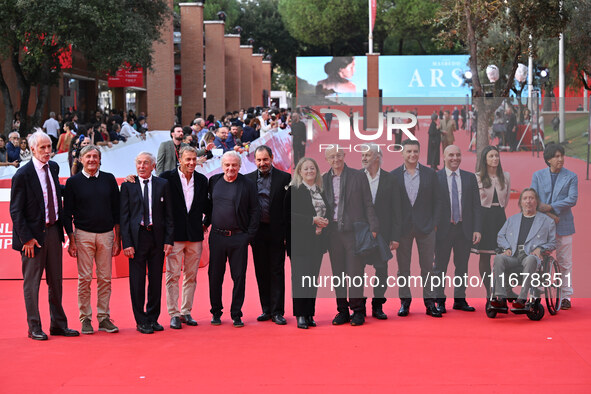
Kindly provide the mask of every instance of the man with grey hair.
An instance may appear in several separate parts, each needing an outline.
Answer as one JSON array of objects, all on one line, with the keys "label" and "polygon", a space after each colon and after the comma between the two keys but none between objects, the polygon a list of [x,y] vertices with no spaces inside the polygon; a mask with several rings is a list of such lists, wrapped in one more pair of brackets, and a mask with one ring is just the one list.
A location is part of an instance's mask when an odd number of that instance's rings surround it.
[{"label": "man with grey hair", "polygon": [[[137,176],[133,182],[126,182],[121,185],[121,200],[120,216],[122,247],[125,256],[129,258],[129,273],[131,300],[138,331],[144,334],[151,334],[155,331],[162,331],[163,327],[157,321],[160,314],[161,306],[162,277],[164,261],[164,257],[171,253],[174,241],[172,207],[169,191],[168,182],[164,179],[151,175],[156,166],[155,156],[148,152],[140,152],[135,159]],[[146,305],[146,268],[148,277],[148,289]]]},{"label": "man with grey hair", "polygon": [[[346,165],[344,160],[345,156],[343,149],[336,145],[325,151],[325,157],[331,168],[323,177],[324,188],[329,205],[330,211],[334,213],[330,220],[332,229],[329,233],[329,252],[333,276],[343,277],[347,276],[351,278],[348,285],[343,285],[335,288],[338,313],[333,320],[333,325],[341,325],[349,322],[354,326],[359,326],[365,323],[365,307],[363,303],[363,288],[355,285],[357,277],[363,277],[364,265],[356,253],[355,247],[356,243],[354,223],[367,223],[375,239],[379,230],[379,223],[373,206],[371,193],[367,178],[363,172],[351,168]],[[350,315],[349,309],[353,310],[353,316]]]},{"label": "man with grey hair", "polygon": [[[367,151],[362,153],[362,166],[369,183],[372,200],[379,223],[379,234],[385,242],[389,243],[390,249],[394,250],[398,247],[400,238],[400,222],[401,218],[400,205],[400,192],[397,184],[390,173],[381,169],[382,159],[382,152],[378,144],[369,144]],[[386,301],[385,294],[387,288],[386,283],[388,275],[388,260],[384,260],[376,251],[365,259],[365,264],[374,266],[376,276],[379,280],[380,285],[373,288],[374,296],[372,300],[372,316],[380,320],[384,320],[388,317],[383,311],[383,305]]]},{"label": "man with grey hair", "polygon": [[[196,326],[197,322],[192,318],[191,314],[196,286],[196,278],[202,251],[204,235],[208,228],[203,225],[203,216],[211,213],[211,203],[208,197],[208,181],[205,176],[195,171],[198,162],[197,151],[192,146],[185,146],[180,149],[180,163],[179,168],[162,173],[161,177],[169,181],[174,225],[174,242],[172,251],[167,259],[166,270],[167,309],[171,319],[170,327],[174,329],[182,329],[182,322],[190,326]],[[183,274],[182,289],[182,305],[179,311],[179,281],[182,269]]]},{"label": "man with grey hair", "polygon": [[260,212],[257,196],[257,188],[254,183],[239,173],[241,162],[240,155],[234,151],[228,151],[222,157],[222,169],[223,173],[212,176],[209,181],[209,198],[212,204],[212,214],[205,217],[204,225],[212,225],[209,238],[210,255],[209,272],[209,284],[212,319],[211,325],[220,325],[223,306],[222,301],[222,289],[227,260],[229,262],[232,279],[234,283],[231,308],[230,312],[234,327],[243,327],[242,316],[242,306],[244,301],[246,272],[248,256],[248,244],[253,241],[258,229]]},{"label": "man with grey hair", "polygon": [[[111,322],[109,305],[111,293],[112,257],[119,255],[121,248],[119,218],[120,205],[117,181],[111,173],[100,171],[101,150],[93,144],[83,147],[80,153],[80,160],[83,170],[67,180],[64,195],[64,226],[69,238],[68,254],[77,259],[78,273],[78,298],[79,318],[82,324],[81,334],[94,334],[92,323],[91,292],[90,288],[93,275],[93,260],[96,265],[97,287],[97,319],[99,323],[98,330],[113,333],[118,332],[118,328]],[[72,221],[76,227],[73,231]]]},{"label": "man with grey hair", "polygon": [[49,113],[49,118],[45,121],[43,125],[43,129],[50,137],[52,141],[52,146],[54,150],[55,150],[59,135],[60,126],[58,121],[56,119],[56,115],[53,111]]},{"label": "man with grey hair", "polygon": [[556,227],[554,221],[548,216],[541,212],[537,211],[539,204],[539,196],[533,188],[527,188],[522,191],[519,200],[521,212],[508,218],[498,234],[497,241],[499,246],[504,252],[495,256],[493,269],[494,279],[494,297],[491,302],[492,308],[506,308],[507,286],[509,275],[506,273],[518,271],[526,274],[519,296],[512,305],[514,309],[524,309],[527,300],[528,292],[531,287],[532,275],[541,262],[543,252],[554,250],[556,246]]},{"label": "man with grey hair", "polygon": [[48,288],[51,321],[50,328],[50,335],[79,336],[78,332],[68,328],[66,316],[62,306],[62,244],[64,240],[62,220],[61,188],[59,182],[59,167],[57,163],[50,161],[52,150],[50,137],[40,130],[30,136],[28,140],[33,156],[30,161],[16,172],[12,179],[10,206],[10,212],[13,224],[13,249],[21,252],[23,279],[23,286],[28,326],[28,336],[35,340],[48,340],[47,336],[42,330],[38,304],[40,283],[44,269]]},{"label": "man with grey hair", "polygon": [[205,121],[201,118],[196,118],[192,123],[191,127],[193,136],[194,136],[196,141],[200,142],[203,137],[208,130],[205,126]]},{"label": "man with grey hair", "polygon": [[9,133],[8,137],[9,141],[6,145],[7,157],[7,162],[11,163],[16,161],[20,163],[20,135],[18,131],[14,131]]}]

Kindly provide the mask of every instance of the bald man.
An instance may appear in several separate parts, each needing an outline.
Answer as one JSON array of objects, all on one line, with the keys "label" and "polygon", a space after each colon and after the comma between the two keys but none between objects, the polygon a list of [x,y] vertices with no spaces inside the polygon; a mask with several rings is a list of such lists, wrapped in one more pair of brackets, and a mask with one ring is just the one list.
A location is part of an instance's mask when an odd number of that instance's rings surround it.
[{"label": "bald man", "polygon": [[[435,263],[434,274],[439,277],[446,274],[452,249],[454,253],[455,276],[463,276],[467,274],[471,246],[480,242],[481,234],[481,208],[478,185],[474,174],[460,169],[462,157],[460,149],[455,145],[448,145],[444,151],[444,159],[445,167],[437,173],[439,183],[438,187],[441,204],[441,210],[437,227],[435,253]],[[466,282],[454,287],[454,300],[453,309],[465,311],[475,311],[475,309],[466,302]],[[437,306],[440,313],[446,313],[444,287],[440,287],[435,291]]]}]

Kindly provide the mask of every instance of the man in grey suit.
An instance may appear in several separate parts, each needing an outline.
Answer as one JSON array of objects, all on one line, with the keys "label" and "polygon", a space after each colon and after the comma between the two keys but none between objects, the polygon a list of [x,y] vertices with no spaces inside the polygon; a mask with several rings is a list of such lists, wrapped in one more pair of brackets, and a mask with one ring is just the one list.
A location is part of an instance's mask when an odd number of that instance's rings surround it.
[{"label": "man in grey suit", "polygon": [[37,131],[28,138],[33,157],[29,163],[19,169],[12,179],[10,210],[13,226],[13,249],[21,252],[25,304],[27,313],[28,337],[37,340],[48,340],[47,336],[42,330],[38,304],[40,282],[44,271],[49,290],[50,318],[50,335],[79,336],[78,332],[67,327],[67,319],[62,306],[62,243],[64,239],[62,215],[61,189],[58,176],[59,172],[58,164],[50,160],[52,149],[52,142],[49,136],[42,131]]},{"label": "man in grey suit", "polygon": [[[367,177],[363,172],[349,168],[344,162],[345,154],[342,149],[336,145],[325,151],[325,156],[331,168],[323,177],[324,188],[330,209],[335,214],[330,219],[329,242],[329,252],[333,275],[342,278],[346,276],[350,277],[353,284],[353,278],[364,275],[364,265],[355,253],[355,240],[354,223],[363,222],[368,224],[374,238],[379,230],[379,224],[374,208],[370,189]],[[333,320],[333,325],[341,325],[349,322],[355,326],[362,325],[365,321],[365,309],[362,287],[347,284],[335,287],[338,313]],[[350,307],[354,312],[352,318],[349,312]],[[347,301],[347,292],[349,296],[349,301]]]},{"label": "man in grey suit", "polygon": [[539,203],[539,198],[534,188],[523,189],[518,202],[522,212],[508,218],[498,234],[497,240],[499,247],[503,249],[503,253],[495,256],[493,269],[494,281],[494,298],[491,302],[491,306],[498,308],[503,308],[507,306],[506,301],[507,294],[505,288],[509,280],[509,272],[514,272],[516,268],[527,274],[518,297],[513,304],[513,308],[523,309],[526,303],[532,279],[532,275],[541,261],[543,251],[554,249],[556,244],[554,221],[542,213],[537,211]]},{"label": "man in grey suit", "polygon": [[565,310],[571,308],[571,298],[573,293],[572,282],[572,242],[575,231],[572,209],[577,203],[578,195],[578,179],[576,174],[564,168],[565,152],[564,147],[558,144],[549,144],[544,151],[544,159],[549,168],[536,171],[533,175],[531,187],[536,190],[540,197],[540,202],[538,209],[542,212],[547,214],[556,221],[556,237],[557,245],[556,257],[564,279],[561,288],[561,309]]},{"label": "man in grey suit", "polygon": [[183,142],[183,134],[182,125],[176,124],[170,129],[171,140],[169,141],[162,142],[159,147],[157,158],[156,171],[158,175],[166,171],[169,171],[177,168],[180,160],[180,147],[188,145]]}]

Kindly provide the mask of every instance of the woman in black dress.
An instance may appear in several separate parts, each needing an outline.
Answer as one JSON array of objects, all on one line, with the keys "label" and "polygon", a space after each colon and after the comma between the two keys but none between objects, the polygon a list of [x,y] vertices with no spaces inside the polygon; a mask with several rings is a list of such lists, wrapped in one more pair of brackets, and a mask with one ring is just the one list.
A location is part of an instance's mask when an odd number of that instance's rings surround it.
[{"label": "woman in black dress", "polygon": [[[317,282],[323,255],[327,249],[327,227],[329,223],[330,212],[327,212],[328,206],[322,188],[322,180],[318,165],[314,159],[304,157],[300,159],[294,171],[294,175],[291,186],[286,195],[286,208],[291,211],[289,219],[290,223],[288,237],[288,251],[291,261],[291,268],[293,311],[297,321],[297,327],[304,329],[317,326],[314,320],[317,287],[313,285]],[[307,278],[311,278],[310,282]]]},{"label": "woman in black dress", "polygon": [[494,146],[488,146],[483,151],[479,160],[479,170],[476,175],[479,188],[482,208],[482,222],[483,224],[481,240],[477,248],[473,249],[472,251],[480,254],[479,269],[481,277],[485,279],[484,282],[487,292],[487,298],[490,298],[489,290],[490,284],[489,276],[491,272],[490,260],[497,247],[497,235],[506,220],[505,209],[510,197],[510,176],[508,172],[503,172],[498,148]]},{"label": "woman in black dress", "polygon": [[436,113],[431,114],[431,123],[428,132],[428,154],[427,163],[432,169],[436,170],[439,165],[440,161],[441,132],[438,127],[437,122],[438,117]]}]

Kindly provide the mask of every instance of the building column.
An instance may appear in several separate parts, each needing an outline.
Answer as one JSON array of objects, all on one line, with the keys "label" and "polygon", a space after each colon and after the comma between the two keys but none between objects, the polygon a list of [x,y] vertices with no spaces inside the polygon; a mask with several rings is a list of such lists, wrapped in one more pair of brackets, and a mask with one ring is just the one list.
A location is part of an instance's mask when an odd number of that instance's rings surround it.
[{"label": "building column", "polygon": [[262,87],[262,66],[263,54],[252,54],[252,93],[251,100],[253,106],[263,106]]},{"label": "building column", "polygon": [[240,62],[241,74],[240,87],[241,85],[240,94],[241,97],[240,102],[240,106],[246,109],[254,106],[252,100],[252,46],[248,45],[240,45]]},{"label": "building column", "polygon": [[380,100],[379,93],[379,54],[367,54],[367,95],[366,100],[365,123],[366,129],[373,129],[377,130],[379,125]]},{"label": "building column", "polygon": [[203,87],[204,83],[203,68],[203,3],[180,3],[181,15],[181,72],[182,94],[182,124],[188,125],[194,119],[195,113],[204,113],[203,100]]},{"label": "building column", "polygon": [[224,36],[225,52],[225,107],[227,111],[238,111],[241,107],[241,97],[240,93],[241,85],[240,49],[240,34],[229,34]]},{"label": "building column", "polygon": [[[174,89],[174,57],[173,34],[173,22],[171,17],[163,24],[161,38],[163,42],[154,42],[153,47],[154,48],[152,70],[147,71],[147,113],[150,129],[155,130],[169,130],[174,121],[174,106],[175,102]],[[168,5],[171,10],[173,6],[173,0],[168,0]]]},{"label": "building column", "polygon": [[206,93],[205,116],[212,113],[218,120],[226,112],[225,103],[225,62],[224,33],[225,23],[222,21],[204,21],[205,31],[205,73]]},{"label": "building column", "polygon": [[[267,92],[267,100],[269,100],[270,99],[270,95],[272,83],[272,62],[267,60],[263,60],[262,65],[262,91],[266,90]],[[269,105],[269,102],[265,102],[264,105],[267,106]]]}]

